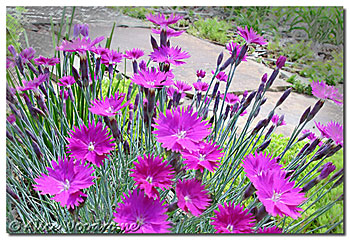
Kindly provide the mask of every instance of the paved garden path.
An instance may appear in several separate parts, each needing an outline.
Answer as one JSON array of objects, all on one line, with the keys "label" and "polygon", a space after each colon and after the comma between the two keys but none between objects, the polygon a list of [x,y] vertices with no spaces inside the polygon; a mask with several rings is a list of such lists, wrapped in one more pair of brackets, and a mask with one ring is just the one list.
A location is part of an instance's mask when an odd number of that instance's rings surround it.
[{"label": "paved garden path", "polygon": [[[99,7],[89,8],[85,7],[76,9],[76,22],[89,24],[89,31],[92,38],[102,35],[108,37],[115,21],[117,25],[113,37],[111,48],[122,51],[134,48],[140,48],[145,50],[145,60],[152,50],[150,42],[150,38],[151,32],[149,23],[118,14],[115,10],[106,8]],[[204,81],[210,82],[211,70],[215,69],[217,57],[220,52],[224,52],[224,60],[229,56],[227,50],[220,46],[184,33],[179,37],[170,39],[173,46],[178,45],[184,50],[190,53],[191,57],[186,60],[186,64],[174,68],[174,72],[176,79],[192,83],[196,81],[196,70],[201,69],[206,71],[207,75]],[[28,24],[26,24],[27,33],[30,44],[39,54],[46,56],[53,56],[52,38],[48,30],[49,18],[51,15],[54,22],[59,22],[59,17],[62,11],[62,8],[49,7],[44,9],[37,7],[32,7],[26,14]],[[276,132],[289,136],[298,122],[301,115],[308,106],[312,106],[316,103],[317,99],[313,97],[295,93],[292,93],[286,101],[278,108],[276,113],[285,115],[286,126],[279,127]],[[236,71],[233,82],[230,87],[229,91],[240,94],[245,90],[251,91],[257,89],[260,83],[260,79],[264,73],[271,73],[272,69],[248,59],[248,61],[241,64]],[[266,93],[268,100],[261,110],[257,121],[262,118],[267,116],[283,92],[283,91],[291,85],[278,76],[270,91]],[[329,101],[327,101],[314,120],[324,123],[331,121],[337,121],[343,124],[343,108]],[[131,65],[128,61],[126,68],[126,72],[131,76]],[[308,130],[315,128],[314,123],[310,122],[307,126]],[[119,69],[125,69],[122,64]],[[319,134],[316,129],[313,131]],[[158,36],[153,36],[158,40]],[[240,120],[244,121],[245,117]]]}]

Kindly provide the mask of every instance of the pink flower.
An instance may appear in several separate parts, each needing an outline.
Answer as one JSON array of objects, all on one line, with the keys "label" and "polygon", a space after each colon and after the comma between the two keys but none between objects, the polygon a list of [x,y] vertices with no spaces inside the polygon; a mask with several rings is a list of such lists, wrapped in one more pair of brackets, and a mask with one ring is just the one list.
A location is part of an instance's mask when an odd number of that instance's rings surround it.
[{"label": "pink flower", "polygon": [[244,207],[239,205],[234,205],[234,203],[224,203],[224,205],[220,204],[218,206],[219,210],[214,210],[216,216],[211,218],[212,222],[209,224],[213,225],[217,233],[252,233],[255,220],[251,213],[248,213],[248,209],[244,209]]},{"label": "pink flower", "polygon": [[161,63],[161,62],[175,65],[175,66],[184,64],[186,63],[182,60],[190,57],[189,53],[184,51],[181,52],[181,48],[176,46],[177,47],[172,47],[162,46],[157,49],[156,49],[149,55],[151,59],[155,62]]},{"label": "pink flower", "polygon": [[249,31],[246,25],[245,28],[245,29],[238,27],[237,26],[239,36],[243,37],[246,41],[247,44],[254,43],[261,45],[263,45],[267,44],[266,40],[261,36],[256,33],[251,27]]},{"label": "pink flower", "polygon": [[59,63],[60,63],[60,59],[55,57],[51,58],[46,58],[40,55],[38,58],[34,59],[34,63],[37,65],[42,65],[53,66]]},{"label": "pink flower", "polygon": [[204,82],[198,81],[200,82],[197,82],[193,83],[193,85],[196,90],[200,92],[206,92],[208,90],[209,86],[209,84]]},{"label": "pink flower", "polygon": [[30,47],[31,48],[27,48],[23,50],[20,54],[20,56],[22,60],[23,63],[25,63],[29,61],[34,58],[35,52],[35,50],[34,49]]},{"label": "pink flower", "polygon": [[202,70],[197,70],[196,74],[198,78],[202,78],[201,79],[205,77],[206,73],[206,72],[201,69]]},{"label": "pink flower", "polygon": [[274,117],[271,118],[271,122],[275,125],[277,126],[277,125],[280,126],[286,125],[285,121],[283,119],[282,122],[278,125],[278,123],[280,118],[281,117],[276,114],[272,116]]},{"label": "pink flower", "polygon": [[[229,103],[228,104],[232,106],[237,102],[240,100],[238,96],[233,93],[227,93],[226,95],[225,102]],[[224,94],[222,94],[219,96],[223,99],[224,98]]]},{"label": "pink flower", "polygon": [[52,199],[60,203],[61,207],[67,206],[68,209],[72,208],[73,209],[77,206],[84,201],[83,198],[88,196],[81,191],[81,190],[89,187],[94,184],[92,180],[95,178],[90,175],[95,171],[93,168],[83,164],[79,161],[73,161],[72,159],[68,159],[65,157],[62,159],[58,158],[58,165],[56,161],[51,161],[52,168],[47,167],[48,175],[44,174],[40,177],[35,179],[36,184],[33,185],[35,191],[42,191],[39,193],[43,195],[47,194],[54,195]]},{"label": "pink flower", "polygon": [[265,207],[266,211],[273,216],[277,216],[278,215],[282,217],[289,216],[296,219],[302,215],[298,212],[304,210],[298,207],[302,202],[306,200],[303,193],[299,192],[303,189],[301,188],[294,188],[295,182],[289,182],[290,177],[285,178],[287,172],[275,170],[277,171],[268,171],[262,172],[260,176],[257,176],[257,178],[253,184],[257,190],[256,194]]},{"label": "pink flower", "polygon": [[67,76],[65,76],[59,79],[57,85],[62,86],[67,86],[65,87],[71,86],[76,82],[73,76],[69,75]]},{"label": "pink flower", "polygon": [[166,116],[162,113],[154,120],[156,124],[151,125],[158,130],[154,130],[153,132],[156,136],[158,142],[162,143],[162,147],[175,152],[179,152],[180,150],[185,149],[192,151],[198,149],[197,145],[201,140],[209,135],[210,131],[210,124],[207,123],[207,121],[202,121],[202,117],[198,117],[198,112],[193,113],[193,109],[188,107],[181,107],[183,108],[177,107],[176,109],[166,110]]},{"label": "pink flower", "polygon": [[339,143],[342,147],[343,145],[343,127],[340,123],[331,121],[332,122],[328,122],[324,129],[325,132],[329,139],[330,138],[338,145]]},{"label": "pink flower", "polygon": [[98,55],[97,56],[97,57],[101,57],[102,55],[106,55],[111,51],[107,48],[106,48],[99,46],[95,47],[97,46],[92,46],[94,47],[91,47],[90,51]]},{"label": "pink flower", "polygon": [[114,96],[100,100],[99,99],[95,99],[91,104],[92,104],[90,108],[89,109],[92,113],[97,115],[111,117],[116,115],[117,114],[121,115],[120,110],[124,108],[128,105],[130,101],[128,101],[123,104],[123,102],[125,99],[125,94],[121,92],[119,95],[119,91],[117,91]]},{"label": "pink flower", "polygon": [[127,233],[168,233],[171,227],[169,221],[167,221],[168,216],[166,213],[166,208],[163,203],[148,197],[144,195],[143,191],[139,191],[137,189],[128,192],[129,196],[123,193],[122,200],[124,202],[118,203],[118,206],[113,214],[115,218],[113,220]]},{"label": "pink flower", "polygon": [[[224,73],[226,72],[219,72],[216,76],[216,78],[220,81],[227,82],[227,80],[228,76]],[[213,72],[212,70],[212,74],[215,74],[214,70]]]},{"label": "pink flower", "polygon": [[[232,56],[232,53],[236,47],[236,54],[235,58],[239,58],[237,57],[239,56],[242,49],[242,47],[238,44],[232,41],[232,42],[226,44],[226,48],[230,53]],[[245,54],[242,59],[242,61],[247,61],[246,57],[248,56]]]},{"label": "pink flower", "polygon": [[83,54],[87,52],[85,51],[91,51],[97,43],[98,43],[104,40],[104,37],[102,36],[97,38],[92,41],[91,40],[90,38],[79,38],[71,40],[72,41],[64,40],[62,41],[61,46],[56,47],[56,49],[60,51],[75,52],[81,53]]},{"label": "pink flower", "polygon": [[135,168],[130,170],[133,173],[129,175],[134,178],[134,180],[140,189],[144,190],[146,195],[151,198],[155,198],[155,199],[159,198],[159,194],[156,188],[157,187],[163,190],[168,188],[172,185],[173,171],[170,165],[165,162],[159,157],[154,157],[154,155],[146,155],[146,153],[143,157],[139,156],[136,158],[139,160],[134,162]]},{"label": "pink flower", "polygon": [[279,228],[275,226],[272,227],[264,228],[263,229],[259,228],[257,232],[257,233],[262,234],[279,234],[283,232],[283,229]]},{"label": "pink flower", "polygon": [[326,83],[322,81],[318,82],[319,81],[314,81],[310,84],[312,88],[312,94],[317,97],[324,100],[329,99],[335,102],[336,104],[341,105],[343,104],[343,97],[338,91],[338,89],[337,89],[332,86],[327,85]]},{"label": "pink flower", "polygon": [[[178,90],[170,86],[170,88],[169,86],[166,90],[167,95],[169,99],[174,100],[173,97],[174,99],[174,93],[176,93],[174,92],[179,93]],[[181,94],[181,98],[185,97],[186,95],[187,94],[183,93]]]},{"label": "pink flower", "polygon": [[149,21],[153,23],[161,26],[162,27],[166,27],[169,25],[174,24],[178,21],[184,17],[178,15],[172,14],[167,18],[166,18],[164,14],[158,13],[158,15],[153,15],[151,12],[148,16],[147,14],[146,17]]},{"label": "pink flower", "polygon": [[60,92],[60,97],[61,99],[64,98],[62,99],[67,100],[69,96],[69,94],[67,90],[61,89]]},{"label": "pink flower", "polygon": [[140,49],[136,48],[131,49],[133,50],[127,50],[123,56],[128,59],[135,60],[143,56],[144,55],[144,51]]},{"label": "pink flower", "polygon": [[110,50],[103,54],[101,56],[101,62],[104,64],[114,65],[121,62],[122,58],[123,58],[123,54],[113,50]]},{"label": "pink flower", "polygon": [[103,123],[99,122],[95,125],[93,121],[87,126],[83,125],[83,124],[78,127],[74,127],[69,134],[70,138],[67,139],[69,143],[67,146],[68,150],[67,153],[71,153],[71,157],[81,160],[88,161],[94,164],[98,167],[103,163],[103,161],[107,156],[114,148],[114,144],[111,142],[113,141],[108,133],[107,128],[103,128],[102,124]]},{"label": "pink flower", "polygon": [[204,185],[201,185],[201,182],[195,179],[188,180],[182,180],[184,181],[179,180],[177,184],[175,189],[178,200],[178,204],[179,208],[180,208],[186,212],[191,212],[195,216],[201,215],[204,210],[210,205],[210,199],[208,195],[208,191],[206,190]]},{"label": "pink flower", "polygon": [[262,175],[262,173],[264,173],[272,171],[280,171],[282,167],[280,164],[279,165],[273,157],[272,159],[272,155],[268,155],[267,153],[259,152],[260,153],[255,152],[254,155],[252,154],[247,155],[242,162],[243,162],[243,167],[247,177],[248,177],[253,184],[257,181],[258,177]]},{"label": "pink flower", "polygon": [[217,167],[221,164],[220,161],[224,154],[221,149],[219,149],[220,146],[214,143],[200,142],[198,145],[198,149],[192,152],[185,150],[181,152],[182,156],[185,160],[184,159],[184,164],[186,164],[186,169],[191,169],[200,170],[203,174],[203,170],[206,169],[209,171],[214,172]]},{"label": "pink flower", "polygon": [[15,114],[11,114],[7,117],[7,121],[8,121],[12,124],[16,122],[16,118]]},{"label": "pink flower", "polygon": [[165,73],[157,70],[153,68],[149,68],[144,70],[140,69],[138,73],[134,74],[134,75],[131,79],[134,83],[142,86],[146,88],[160,88],[164,86],[169,86],[173,84],[173,82],[171,78]]},{"label": "pink flower", "polygon": [[321,133],[321,137],[324,137],[329,138],[329,136],[326,131],[325,128],[327,127],[319,122],[316,122],[315,120],[315,125]]},{"label": "pink flower", "polygon": [[175,87],[177,88],[178,92],[182,94],[184,92],[193,90],[192,89],[192,87],[186,83],[182,81],[176,81],[174,84]]},{"label": "pink flower", "polygon": [[[313,141],[317,138],[315,134],[310,131],[311,130],[304,129],[302,132],[302,134],[305,134],[310,133],[307,138],[311,141]],[[318,145],[318,146],[322,146],[323,144],[323,143],[321,140],[319,144]]]},{"label": "pink flower", "polygon": [[30,90],[37,90],[40,85],[44,82],[45,82],[48,76],[48,74],[40,74],[39,76],[35,78],[31,81],[27,81],[23,80],[22,82],[24,86],[22,87],[17,87],[17,90],[23,91]]},{"label": "pink flower", "polygon": [[[171,28],[167,27],[164,27],[166,28],[163,28],[166,32],[167,39],[168,38],[181,36],[180,35],[184,32],[186,31],[176,31]],[[153,29],[152,27],[151,31],[152,29],[152,33],[156,34],[160,34],[162,30],[163,29],[156,30],[158,29]]]}]

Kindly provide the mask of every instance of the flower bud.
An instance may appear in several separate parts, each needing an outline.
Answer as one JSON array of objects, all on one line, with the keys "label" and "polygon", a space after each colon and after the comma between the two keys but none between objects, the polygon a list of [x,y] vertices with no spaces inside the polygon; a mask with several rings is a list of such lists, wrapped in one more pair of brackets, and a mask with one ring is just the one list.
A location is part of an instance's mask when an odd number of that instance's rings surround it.
[{"label": "flower bud", "polygon": [[329,182],[331,182],[335,180],[340,176],[343,175],[344,171],[344,169],[342,168],[339,170],[334,174],[333,174],[329,180]]},{"label": "flower bud", "polygon": [[331,148],[331,149],[327,155],[327,157],[331,157],[332,156],[343,147],[339,144],[340,145],[335,146],[337,147]]},{"label": "flower bud", "polygon": [[253,128],[252,135],[256,133],[268,124],[268,119],[262,119],[264,120],[260,120],[254,129]]},{"label": "flower bud", "polygon": [[137,93],[135,97],[134,106],[134,111],[136,111],[137,107],[138,109],[139,99],[139,93]]},{"label": "flower bud", "polygon": [[281,56],[277,59],[276,63],[276,67],[280,69],[284,66],[287,58],[285,56]]},{"label": "flower bud", "polygon": [[302,115],[299,122],[299,125],[303,123],[307,118],[310,112],[311,108],[311,106],[307,108]]},{"label": "flower bud", "polygon": [[296,157],[297,158],[301,157],[304,153],[306,149],[310,146],[310,143],[306,143],[303,147],[299,152]]},{"label": "flower bud", "polygon": [[261,83],[265,84],[267,81],[267,76],[268,76],[266,72],[262,77],[261,79]]},{"label": "flower bud", "polygon": [[273,83],[277,76],[279,72],[279,69],[278,68],[274,70],[270,76],[266,84],[266,89],[267,89],[271,86],[272,86]]},{"label": "flower bud", "polygon": [[34,141],[38,142],[37,138],[27,129],[25,129],[26,134]]},{"label": "flower bud", "polygon": [[307,155],[313,152],[320,142],[321,140],[318,138],[316,138],[310,145],[306,150],[305,153],[305,155]]},{"label": "flower bud", "polygon": [[86,39],[89,35],[89,29],[88,24],[85,24],[81,25],[81,32],[80,32],[82,36],[86,37]]},{"label": "flower bud", "polygon": [[201,79],[205,77],[206,73],[205,71],[201,70],[197,70],[197,74],[196,72],[197,77]]},{"label": "flower bud", "polygon": [[250,183],[249,184],[247,188],[244,193],[243,198],[244,200],[249,198],[256,190],[256,188],[252,185],[254,184]]},{"label": "flower bud", "polygon": [[252,91],[254,92],[251,92],[245,101],[244,100],[243,107],[244,109],[249,106],[252,100],[255,96],[256,95],[256,91]]},{"label": "flower bud", "polygon": [[217,67],[222,63],[223,57],[223,52],[221,52],[218,57],[217,60]]},{"label": "flower bud", "polygon": [[320,99],[314,106],[310,113],[309,114],[307,118],[307,121],[310,121],[318,112],[320,110],[324,104],[324,100],[322,99]]},{"label": "flower bud", "polygon": [[219,90],[215,100],[214,107],[213,111],[216,113],[217,112],[220,99],[220,92]]},{"label": "flower bud", "polygon": [[257,152],[261,152],[265,150],[267,148],[271,141],[271,139],[267,140],[269,141],[266,141],[257,148]]},{"label": "flower bud", "polygon": [[305,192],[304,193],[308,191],[312,188],[318,183],[319,183],[319,179],[317,178],[312,179],[310,182],[309,182],[302,188],[301,192]]},{"label": "flower bud", "polygon": [[127,141],[124,141],[123,145],[124,149],[124,154],[125,152],[128,156],[130,153],[130,147]]},{"label": "flower bud", "polygon": [[318,177],[319,180],[322,180],[328,177],[336,168],[332,163],[333,162],[328,162],[322,166],[319,170],[320,171],[321,171],[320,175]]},{"label": "flower bud", "polygon": [[230,106],[228,105],[227,104],[226,109],[223,117],[224,119],[225,120],[226,120],[228,116],[228,114],[230,111]]},{"label": "flower bud", "polygon": [[275,128],[275,127],[273,124],[269,129],[265,136],[265,140],[270,136],[272,132]]},{"label": "flower bud", "polygon": [[260,102],[260,106],[264,105],[266,103],[267,99],[268,98],[266,98],[262,99],[262,101]]},{"label": "flower bud", "polygon": [[236,60],[236,65],[238,66],[241,62],[247,51],[248,47],[247,43],[246,45],[245,43],[241,49],[240,53],[237,59]]},{"label": "flower bud", "polygon": [[153,50],[154,50],[158,49],[158,45],[156,40],[154,39],[152,35],[151,36],[151,43]]},{"label": "flower bud", "polygon": [[41,159],[43,155],[42,152],[41,152],[39,147],[36,141],[31,141],[32,146],[34,151],[36,155],[39,160],[43,160]]},{"label": "flower bud", "polygon": [[9,52],[15,57],[17,56],[17,53],[13,45],[9,45],[8,48]]},{"label": "flower bud", "polygon": [[286,90],[282,95],[276,104],[275,108],[276,108],[282,104],[289,95],[291,92],[292,88],[290,88]]},{"label": "flower bud", "polygon": [[220,68],[219,71],[223,71],[230,65],[234,63],[234,59],[232,56],[228,58]]},{"label": "flower bud", "polygon": [[284,119],[284,114],[282,114],[279,118],[278,123],[277,121],[277,126],[279,126],[283,123]]},{"label": "flower bud", "polygon": [[214,87],[212,94],[212,98],[215,98],[216,96],[216,94],[218,90],[220,82],[218,81],[217,81]]},{"label": "flower bud", "polygon": [[312,132],[308,132],[304,134],[296,141],[299,142],[307,138]]},{"label": "flower bud", "polygon": [[127,95],[127,100],[128,102],[131,98],[131,95],[133,87],[133,83],[131,82],[128,88]]},{"label": "flower bud", "polygon": [[6,192],[14,199],[18,201],[20,200],[17,194],[14,193],[11,188],[7,185],[6,186]]},{"label": "flower bud", "polygon": [[335,188],[344,182],[344,175],[343,175],[332,185],[331,189],[334,189]]}]

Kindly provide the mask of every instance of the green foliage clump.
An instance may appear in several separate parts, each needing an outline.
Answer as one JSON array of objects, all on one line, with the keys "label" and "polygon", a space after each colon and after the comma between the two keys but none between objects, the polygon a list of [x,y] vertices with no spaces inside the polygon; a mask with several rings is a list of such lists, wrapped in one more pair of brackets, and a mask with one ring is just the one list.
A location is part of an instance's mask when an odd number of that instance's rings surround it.
[{"label": "green foliage clump", "polygon": [[300,63],[305,63],[310,59],[313,57],[313,53],[311,50],[311,42],[299,41],[301,42],[293,43],[287,43],[286,46],[281,48],[281,54],[287,57],[288,61]]},{"label": "green foliage clump", "polygon": [[6,47],[10,45],[13,45],[16,49],[18,52],[20,49],[20,45],[21,45],[19,41],[20,37],[20,35],[24,30],[23,26],[21,24],[21,20],[23,19],[23,15],[22,14],[27,10],[23,7],[16,7],[14,14],[6,14]]},{"label": "green foliage clump", "polygon": [[140,19],[146,19],[146,15],[150,13],[154,13],[155,12],[151,10],[144,7],[122,7],[122,13],[128,15],[128,16]]},{"label": "green foliage clump", "polygon": [[312,95],[312,89],[310,85],[308,84],[302,83],[300,80],[296,79],[296,75],[292,75],[291,77],[287,79],[287,82],[291,83],[294,91],[298,93],[303,93],[308,95]]}]

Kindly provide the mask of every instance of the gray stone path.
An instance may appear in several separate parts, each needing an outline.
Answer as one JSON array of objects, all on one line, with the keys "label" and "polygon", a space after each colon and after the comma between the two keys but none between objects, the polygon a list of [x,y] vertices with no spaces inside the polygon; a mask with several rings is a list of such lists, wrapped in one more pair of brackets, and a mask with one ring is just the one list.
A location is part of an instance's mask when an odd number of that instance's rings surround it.
[{"label": "gray stone path", "polygon": [[[94,38],[101,35],[108,37],[111,31],[114,20],[118,26],[115,30],[112,41],[111,48],[123,51],[134,48],[140,48],[146,51],[143,59],[147,59],[152,50],[150,42],[151,31],[149,27],[150,23],[118,14],[111,9],[107,9],[99,7],[91,9],[85,7],[81,9],[77,8],[78,21],[88,23],[90,30],[90,36]],[[224,61],[229,56],[227,50],[222,46],[216,45],[185,33],[179,37],[170,39],[172,46],[178,45],[185,51],[189,52],[191,56],[184,65],[180,66],[174,67],[174,73],[177,80],[185,81],[191,83],[196,82],[196,70],[201,69],[206,71],[208,76],[203,80],[209,82],[212,75],[211,70],[215,69],[218,55],[222,50],[225,54]],[[257,89],[260,83],[260,79],[264,73],[270,74],[273,70],[251,60],[240,64],[236,71],[233,82],[230,87],[229,91],[240,94],[245,90],[251,91]],[[317,100],[316,98],[302,94],[292,93],[286,101],[277,109],[276,113],[285,115],[286,126],[279,127],[276,133],[281,133],[289,136],[297,123],[301,115],[308,106],[313,106]],[[31,24],[26,24],[28,38],[31,45],[37,52],[37,55],[52,56],[54,51],[52,45],[52,38],[49,32],[43,28],[39,28],[35,25],[36,30],[30,29]],[[266,117],[285,89],[291,85],[278,77],[274,83],[270,91],[266,93],[268,100],[262,108],[257,121],[263,117]],[[343,123],[343,108],[328,100],[316,117],[315,120],[325,123],[332,120]],[[46,24],[50,20],[43,14],[36,18],[34,13],[30,12],[28,19],[34,23]],[[59,21],[58,12],[62,11],[62,7],[54,16],[55,11],[55,7],[50,7],[45,10],[55,17],[54,21]],[[126,70],[128,75],[132,74],[131,64],[128,60]],[[307,129],[313,129],[314,125],[313,121],[307,125]],[[40,7],[37,7],[34,12],[41,11]],[[224,91],[224,85],[221,83],[221,91]],[[119,67],[120,70],[124,69],[123,63]],[[153,36],[159,41],[158,36]],[[245,117],[240,120],[244,121]],[[318,130],[314,131],[318,134]]]}]

